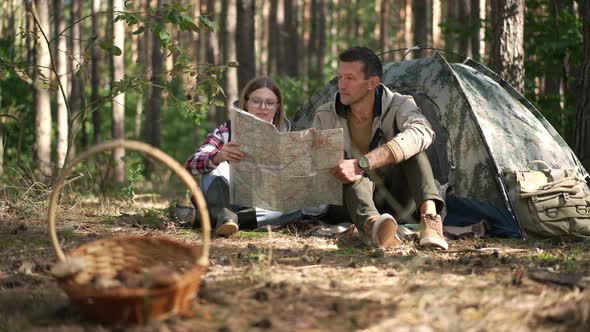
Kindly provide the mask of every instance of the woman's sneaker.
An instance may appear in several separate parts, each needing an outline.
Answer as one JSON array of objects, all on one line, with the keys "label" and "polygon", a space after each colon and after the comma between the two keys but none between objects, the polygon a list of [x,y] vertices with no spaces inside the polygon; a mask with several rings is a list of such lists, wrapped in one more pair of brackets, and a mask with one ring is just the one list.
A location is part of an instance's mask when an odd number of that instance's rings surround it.
[{"label": "woman's sneaker", "polygon": [[237,223],[232,219],[227,218],[229,219],[218,220],[216,224],[215,232],[215,236],[218,237],[225,237],[229,236],[238,232],[239,228]]},{"label": "woman's sneaker", "polygon": [[441,249],[446,250],[448,249],[448,244],[443,234],[443,224],[440,215],[426,214],[422,214],[420,220],[420,240],[419,242],[421,246]]},{"label": "woman's sneaker", "polygon": [[375,246],[383,249],[399,245],[401,241],[397,233],[398,226],[396,220],[388,213],[370,217],[362,226],[360,231],[365,238],[370,239],[371,243]]}]

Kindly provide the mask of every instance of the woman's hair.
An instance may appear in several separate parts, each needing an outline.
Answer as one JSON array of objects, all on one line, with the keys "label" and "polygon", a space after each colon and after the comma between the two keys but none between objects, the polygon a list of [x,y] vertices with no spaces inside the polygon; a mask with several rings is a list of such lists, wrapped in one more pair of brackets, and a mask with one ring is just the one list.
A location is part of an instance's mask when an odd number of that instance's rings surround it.
[{"label": "woman's hair", "polygon": [[250,94],[256,90],[263,88],[267,88],[271,90],[277,97],[278,104],[276,112],[273,119],[273,123],[277,129],[281,130],[284,126],[284,108],[282,99],[282,95],[277,83],[272,79],[268,77],[264,76],[260,76],[249,81],[243,89],[241,94],[240,101],[240,106],[242,109],[247,111],[247,104]]}]

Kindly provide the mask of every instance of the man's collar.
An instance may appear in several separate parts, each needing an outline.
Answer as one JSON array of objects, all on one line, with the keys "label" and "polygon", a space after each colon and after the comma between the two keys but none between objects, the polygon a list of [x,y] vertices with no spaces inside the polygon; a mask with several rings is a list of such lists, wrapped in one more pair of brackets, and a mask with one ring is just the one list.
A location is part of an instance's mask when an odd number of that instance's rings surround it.
[{"label": "man's collar", "polygon": [[[375,90],[375,99],[374,106],[373,117],[380,117],[382,113],[382,98],[384,91],[383,85],[379,84]],[[342,117],[346,117],[347,112],[350,110],[350,107],[341,103],[340,97],[340,93],[338,91],[336,95],[335,105],[336,113]]]}]

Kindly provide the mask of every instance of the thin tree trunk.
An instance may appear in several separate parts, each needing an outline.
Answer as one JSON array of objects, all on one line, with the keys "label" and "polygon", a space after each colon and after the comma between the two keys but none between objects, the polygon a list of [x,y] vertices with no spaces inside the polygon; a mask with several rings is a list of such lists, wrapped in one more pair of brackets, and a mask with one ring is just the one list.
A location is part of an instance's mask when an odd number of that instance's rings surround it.
[{"label": "thin tree trunk", "polygon": [[[457,23],[457,0],[446,0],[445,12],[444,17],[445,17],[444,22],[448,27],[454,27]],[[457,45],[458,45],[455,34],[448,32],[444,34],[444,44],[445,50],[450,51],[457,51]]]},{"label": "thin tree trunk", "polygon": [[278,5],[277,10],[277,35],[278,33],[277,40],[276,66],[276,76],[282,76],[286,74],[287,59],[285,58],[286,50],[285,51],[286,43],[286,34],[285,11],[285,0],[277,0]]},{"label": "thin tree trunk", "polygon": [[[390,20],[391,12],[391,5],[390,0],[382,0],[381,4],[380,13],[380,44],[381,48],[384,52],[392,50],[395,47],[392,47],[390,39],[390,33],[391,31],[390,26],[391,18]],[[390,58],[390,54],[385,54],[382,60],[386,61]]]},{"label": "thin tree trunk", "polygon": [[[413,21],[412,0],[405,0],[404,19],[404,38],[406,47],[412,47],[413,40],[412,19]],[[409,52],[406,57],[406,59],[410,59],[414,58],[414,54],[411,52]]]},{"label": "thin tree trunk", "polygon": [[[51,76],[51,63],[49,46],[42,36],[36,46],[36,66],[39,74],[34,81],[36,96],[35,104],[36,110],[35,128],[36,138],[36,155],[38,163],[38,168],[44,176],[51,176],[52,172],[51,165],[51,131],[52,119],[51,112],[50,91],[42,87],[42,80],[48,80]],[[41,37],[43,31],[46,35],[48,40],[50,40],[49,10],[47,1],[37,1],[37,17],[41,31],[37,31]]]},{"label": "thin tree trunk", "polygon": [[[100,103],[99,84],[100,80],[99,73],[99,65],[100,61],[99,57],[98,46],[94,45],[91,52],[91,102],[90,111],[92,112],[93,132],[93,140],[94,144],[100,143],[102,140],[102,120]],[[92,0],[92,36],[98,36],[99,27],[98,16],[96,13],[100,11],[101,0]]]},{"label": "thin tree trunk", "polygon": [[[56,90],[57,110],[57,138],[56,153],[57,151],[56,161],[58,169],[63,168],[66,158],[68,147],[68,111],[64,95],[60,89]],[[67,72],[67,51],[66,38],[62,36],[56,36],[57,40],[56,54],[57,56],[57,77],[60,81],[65,94],[69,89],[69,76]],[[59,33],[64,30],[65,26],[64,17],[64,9],[62,0],[55,0],[55,15],[54,20],[57,33]]]},{"label": "thin tree trunk", "polygon": [[317,63],[316,63],[318,70],[316,77],[317,82],[323,82],[323,73],[325,54],[327,46],[326,27],[327,27],[326,20],[326,4],[324,0],[319,0],[318,8],[319,16],[317,42]]},{"label": "thin tree trunk", "polygon": [[[426,44],[428,43],[427,24],[427,0],[412,0],[413,26],[413,45]],[[415,52],[417,57],[424,57],[427,53],[424,51]]]},{"label": "thin tree trunk", "polygon": [[[268,72],[270,57],[269,59],[270,36],[270,23],[271,19],[270,16],[270,12],[271,2],[267,1],[264,1],[261,15],[263,19],[262,30],[264,30],[259,33],[261,34],[260,41],[260,61],[257,67],[260,76]],[[235,6],[236,8],[235,0],[230,0],[234,4],[232,12],[236,12]],[[234,32],[234,37],[231,38],[235,48],[235,30]],[[234,23],[235,21],[235,15],[234,16]]]},{"label": "thin tree trunk", "polygon": [[278,1],[270,1],[269,18],[269,28],[268,35],[269,33],[268,46],[268,52],[267,71],[269,76],[275,76],[277,72],[277,64],[279,56],[278,54],[280,46],[279,43],[279,25],[277,12],[278,10]]},{"label": "thin tree trunk", "polygon": [[[333,0],[331,5],[329,1],[329,6],[328,14],[330,18],[330,36],[336,37],[339,36],[339,15],[340,11],[338,9],[340,0]],[[334,55],[331,57],[332,61],[330,62],[330,66],[334,72],[337,68],[337,55],[339,50],[337,42],[333,39],[331,42],[330,52]]]},{"label": "thin tree trunk", "polygon": [[[223,61],[225,64],[236,61],[236,42],[235,38],[236,32],[236,0],[223,0],[222,7],[222,16],[226,18],[222,24],[223,37],[221,38],[223,49]],[[219,112],[220,116],[217,120],[217,124],[227,119],[227,110],[231,105],[232,102],[238,98],[238,87],[237,72],[236,68],[231,67],[226,70],[224,78],[224,88],[226,96],[225,105],[226,103],[225,112]]]},{"label": "thin tree trunk", "polygon": [[442,21],[442,7],[441,0],[432,0],[432,46],[436,48],[444,48],[444,39],[442,38],[442,34],[440,25]]},{"label": "thin tree trunk", "polygon": [[297,20],[297,0],[285,0],[284,5],[284,29],[285,33],[284,35],[283,52],[282,56],[286,59],[286,63],[285,74],[292,77],[297,77],[299,72],[298,67],[299,52],[297,47],[298,43]]},{"label": "thin tree trunk", "polygon": [[317,50],[317,43],[319,23],[318,16],[319,16],[318,9],[318,4],[319,0],[311,0],[310,5],[310,13],[309,36],[306,49],[308,50],[307,54],[306,61],[309,65],[306,71],[308,76],[316,75],[317,71],[321,70],[316,64],[315,60],[317,56],[316,52]]},{"label": "thin tree trunk", "polygon": [[[146,112],[146,132],[147,142],[152,145],[159,148],[161,145],[161,102],[162,69],[162,56],[160,44],[157,34],[152,34],[151,60],[152,70],[152,76],[151,80],[152,84],[149,90],[149,94]],[[161,10],[162,0],[157,0],[156,7],[158,11]],[[159,18],[160,24],[163,19]]]},{"label": "thin tree trunk", "polygon": [[[112,18],[113,24],[114,46],[118,47],[122,53],[118,56],[112,55],[113,67],[113,78],[111,88],[114,82],[118,82],[123,79],[125,72],[125,66],[124,62],[125,56],[125,25],[124,20],[114,21],[116,15],[115,11],[124,11],[124,0],[113,0],[112,4],[113,14]],[[113,96],[112,125],[112,131],[113,139],[125,139],[125,92],[121,92]],[[124,148],[118,148],[113,151],[113,157],[115,164],[115,181],[118,185],[124,183],[126,177],[124,160],[125,152]]]},{"label": "thin tree trunk", "polygon": [[580,10],[583,12],[583,27],[582,35],[584,39],[584,65],[583,63],[580,85],[576,115],[575,146],[575,152],[586,170],[590,172],[590,83],[590,3],[582,1]]},{"label": "thin tree trunk", "polygon": [[81,82],[78,71],[80,67],[80,63],[81,59],[80,54],[80,24],[74,24],[80,17],[80,4],[77,0],[70,3],[70,23],[72,26],[71,32],[72,36],[71,45],[70,66],[70,87],[71,85],[70,98],[71,116],[69,150],[67,158],[69,160],[76,155],[76,137],[80,128],[81,108],[81,91],[80,86]]},{"label": "thin tree trunk", "polygon": [[524,94],[524,44],[523,40],[524,36],[524,0],[499,0],[497,1],[492,1],[492,54],[491,59],[492,69],[502,77],[516,89]]},{"label": "thin tree trunk", "polygon": [[[470,6],[471,4],[471,0],[458,0],[458,22],[466,22],[467,29],[469,29],[471,21],[472,21],[471,16],[471,10]],[[470,39],[469,35],[465,34],[458,34],[457,36],[459,43],[458,49],[458,53],[463,55],[469,57],[471,56],[470,51],[471,51],[470,46]]]},{"label": "thin tree trunk", "polygon": [[[312,53],[316,50],[311,49],[312,41],[311,42],[313,31],[312,33],[313,11],[313,4],[309,1],[304,1],[302,5],[298,11],[301,15],[301,31],[299,41],[299,49],[309,50],[307,56],[302,56],[299,64],[301,72],[309,75],[312,71],[312,66],[314,65],[311,61],[312,57]],[[305,84],[308,85],[310,80],[308,78]],[[335,11],[336,14],[339,11]]]},{"label": "thin tree trunk", "polygon": [[254,77],[256,73],[255,50],[254,44],[255,32],[254,24],[255,4],[255,0],[237,0],[237,25],[239,28],[236,32],[236,44],[238,61],[240,65],[238,68],[238,83],[239,89],[241,92],[247,82]]},{"label": "thin tree trunk", "polygon": [[471,0],[471,12],[470,19],[471,25],[473,29],[471,36],[471,57],[476,60],[480,60],[481,26],[481,20],[480,16],[481,12],[481,0]]}]

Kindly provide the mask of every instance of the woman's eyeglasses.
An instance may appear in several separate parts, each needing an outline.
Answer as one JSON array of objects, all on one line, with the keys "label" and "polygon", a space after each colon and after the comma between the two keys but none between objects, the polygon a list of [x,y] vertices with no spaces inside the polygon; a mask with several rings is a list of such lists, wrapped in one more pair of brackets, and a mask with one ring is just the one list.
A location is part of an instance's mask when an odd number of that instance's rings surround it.
[{"label": "woman's eyeglasses", "polygon": [[248,103],[252,106],[261,109],[263,108],[263,104],[266,108],[267,109],[272,110],[276,109],[277,105],[279,104],[277,101],[273,100],[265,100],[256,98],[248,99]]}]

